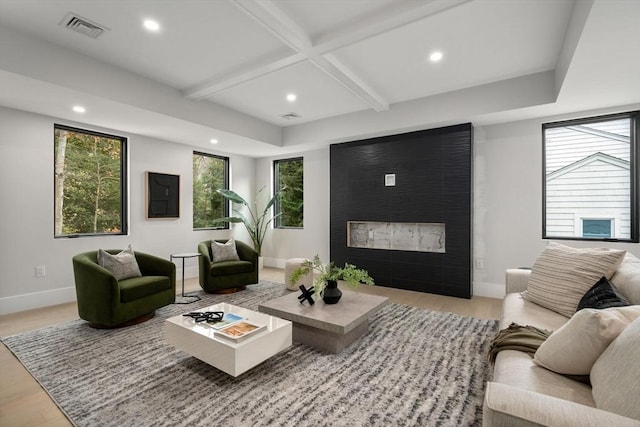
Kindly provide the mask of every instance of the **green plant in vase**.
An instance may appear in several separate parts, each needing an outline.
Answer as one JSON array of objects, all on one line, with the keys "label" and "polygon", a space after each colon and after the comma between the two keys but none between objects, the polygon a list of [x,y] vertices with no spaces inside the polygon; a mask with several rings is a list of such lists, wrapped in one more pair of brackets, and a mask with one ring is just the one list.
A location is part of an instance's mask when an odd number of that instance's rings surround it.
[{"label": "green plant in vase", "polygon": [[[300,279],[310,273],[315,273],[313,283],[315,293],[321,297],[327,304],[337,303],[342,293],[337,288],[337,281],[342,280],[346,282],[349,287],[354,289],[362,284],[371,285],[375,284],[373,279],[366,270],[359,268],[352,264],[345,263],[344,267],[337,267],[334,262],[330,262],[325,265],[317,255],[311,260],[306,260],[297,268],[292,273],[290,278],[293,284],[297,284]],[[332,295],[328,298],[329,290]]]}]

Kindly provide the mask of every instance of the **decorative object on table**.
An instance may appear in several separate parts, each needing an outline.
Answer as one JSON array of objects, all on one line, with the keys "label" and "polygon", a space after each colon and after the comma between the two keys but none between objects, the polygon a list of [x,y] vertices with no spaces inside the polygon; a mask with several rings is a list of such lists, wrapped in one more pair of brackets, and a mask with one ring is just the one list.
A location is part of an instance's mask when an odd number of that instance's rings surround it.
[{"label": "decorative object on table", "polygon": [[147,184],[146,189],[146,218],[149,219],[175,218],[179,218],[180,184],[180,179],[179,175],[175,175],[151,172],[146,172],[146,180]]},{"label": "decorative object on table", "polygon": [[[374,285],[374,280],[371,278],[366,270],[357,268],[354,264],[345,263],[344,267],[337,267],[332,261],[325,265],[316,254],[312,260],[306,260],[301,264],[299,268],[295,269],[291,275],[291,282],[295,284],[304,276],[314,271],[318,273],[313,282],[314,289],[316,294],[321,296],[326,304],[334,304],[338,302],[342,294],[337,287],[337,281],[342,280],[346,282],[348,286],[355,289],[361,284]],[[330,281],[334,283],[329,284]]]},{"label": "decorative object on table", "polygon": [[266,327],[265,325],[261,325],[245,320],[235,323],[222,329],[215,331],[216,335],[218,335],[235,342],[239,342],[265,329]]},{"label": "decorative object on table", "polygon": [[173,262],[174,258],[182,258],[182,291],[180,296],[175,298],[175,304],[189,304],[201,300],[200,296],[194,295],[185,295],[184,291],[185,273],[185,258],[199,257],[202,255],[199,253],[179,253],[177,254],[171,254],[169,259]]},{"label": "decorative object on table", "polygon": [[248,216],[241,213],[239,209],[233,208],[234,216],[220,218],[214,219],[214,224],[229,223],[243,223],[252,240],[254,248],[261,258],[261,250],[264,238],[271,222],[281,214],[271,215],[271,208],[276,202],[282,190],[275,193],[272,198],[268,201],[260,214],[258,214],[258,204],[266,187],[262,187],[258,192],[255,198],[255,205],[256,211],[252,210],[250,204],[242,197],[232,190],[224,189],[218,189],[217,192],[233,203],[245,206],[248,211]]},{"label": "decorative object on table", "polygon": [[214,311],[210,312],[191,312],[182,315],[185,317],[191,317],[197,323],[201,322],[214,323],[222,321],[225,312],[219,311]]},{"label": "decorative object on table", "polygon": [[299,288],[300,289],[302,293],[298,298],[301,304],[305,302],[303,301],[308,301],[310,305],[314,305],[314,300],[312,296],[315,292],[315,289],[311,287],[308,290],[304,285],[300,285]]}]

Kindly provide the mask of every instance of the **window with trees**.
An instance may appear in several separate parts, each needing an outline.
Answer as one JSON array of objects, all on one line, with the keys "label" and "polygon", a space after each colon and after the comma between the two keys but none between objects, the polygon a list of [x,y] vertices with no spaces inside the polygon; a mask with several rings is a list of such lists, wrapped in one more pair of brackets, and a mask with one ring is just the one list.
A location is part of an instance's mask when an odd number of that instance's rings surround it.
[{"label": "window with trees", "polygon": [[225,199],[216,191],[221,188],[228,189],[228,178],[229,160],[228,158],[200,152],[193,152],[193,228],[198,229],[229,228],[228,222],[222,225],[214,225],[214,219],[228,216],[228,204]]},{"label": "window with trees", "polygon": [[127,201],[126,138],[54,124],[54,237],[73,237],[91,235],[116,234],[127,234]]},{"label": "window with trees", "polygon": [[281,191],[280,196],[274,206],[276,218],[275,223],[276,228],[303,228],[303,208],[304,204],[303,191],[303,158],[293,158],[274,161],[274,193]]},{"label": "window with trees", "polygon": [[552,123],[543,124],[543,169],[544,175],[543,198],[543,238],[582,240],[597,240],[638,242],[638,155],[637,140],[639,129],[639,111],[634,112]]}]

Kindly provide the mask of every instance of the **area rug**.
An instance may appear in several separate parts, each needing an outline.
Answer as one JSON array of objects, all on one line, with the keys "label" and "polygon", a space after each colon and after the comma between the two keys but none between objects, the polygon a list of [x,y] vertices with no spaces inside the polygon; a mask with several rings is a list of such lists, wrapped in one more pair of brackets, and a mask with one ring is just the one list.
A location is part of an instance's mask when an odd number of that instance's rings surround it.
[{"label": "area rug", "polygon": [[487,358],[490,340],[498,331],[498,322],[389,304],[371,321],[368,333],[338,355],[328,354],[297,343],[236,379],[164,343],[163,321],[169,317],[220,302],[227,302],[253,309],[260,303],[287,293],[282,284],[262,282],[234,295],[200,295],[202,300],[190,305],[171,305],[158,310],[152,320],[132,327],[115,330],[96,330],[79,320],[1,339],[46,390],[75,426],[383,426],[481,426],[483,396],[490,369]]}]

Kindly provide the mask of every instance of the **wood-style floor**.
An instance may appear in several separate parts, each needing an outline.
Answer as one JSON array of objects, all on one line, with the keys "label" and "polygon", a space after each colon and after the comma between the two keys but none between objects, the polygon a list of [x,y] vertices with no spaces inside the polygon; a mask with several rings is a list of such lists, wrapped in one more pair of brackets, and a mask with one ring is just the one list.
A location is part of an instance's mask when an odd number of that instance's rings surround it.
[{"label": "wood-style floor", "polygon": [[[0,344],[0,426],[71,426],[71,424],[43,389],[5,346]],[[431,310],[452,312],[467,316],[489,319],[496,319],[500,318],[502,300],[482,297],[474,297],[469,300],[382,287],[371,287],[361,286],[359,291],[386,296],[393,302]],[[78,319],[76,303],[68,303],[60,305],[0,316],[0,336],[6,336],[39,328],[58,324]],[[260,279],[284,283],[284,274],[282,269],[266,268],[260,272]],[[185,292],[200,290],[196,277],[185,281]]]}]

